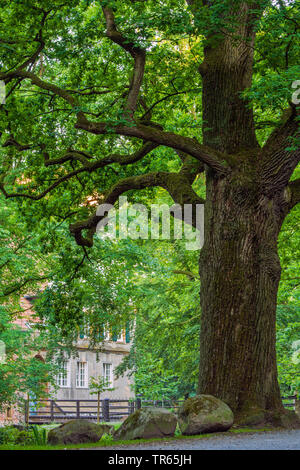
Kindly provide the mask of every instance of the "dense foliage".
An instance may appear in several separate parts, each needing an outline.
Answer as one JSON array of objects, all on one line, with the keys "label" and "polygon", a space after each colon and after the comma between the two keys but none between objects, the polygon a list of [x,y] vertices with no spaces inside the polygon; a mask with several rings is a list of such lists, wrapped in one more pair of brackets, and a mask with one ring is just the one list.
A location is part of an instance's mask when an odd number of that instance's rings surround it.
[{"label": "dense foliage", "polygon": [[[47,386],[56,386],[55,378],[60,369],[63,352],[71,353],[72,349],[70,342],[65,340],[57,329],[46,320],[42,325],[34,315],[28,315],[28,307],[20,302],[20,296],[29,292],[36,292],[50,276],[50,259],[43,251],[43,247],[38,240],[40,235],[31,233],[15,204],[8,205],[1,197],[0,202],[1,223],[0,231],[0,340],[3,347],[3,355],[0,365],[0,410],[6,409],[12,403],[19,404],[23,414],[25,400],[29,397],[31,401],[48,396]],[[23,327],[20,323],[21,318]]]}]

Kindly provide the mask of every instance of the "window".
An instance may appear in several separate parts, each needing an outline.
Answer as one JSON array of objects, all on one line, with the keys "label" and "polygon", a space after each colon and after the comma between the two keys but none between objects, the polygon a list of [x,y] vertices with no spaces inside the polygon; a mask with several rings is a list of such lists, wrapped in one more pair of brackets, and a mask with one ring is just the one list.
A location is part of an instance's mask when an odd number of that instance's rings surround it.
[{"label": "window", "polygon": [[89,329],[88,325],[85,325],[81,327],[79,331],[79,339],[86,339],[88,337],[89,333]]},{"label": "window", "polygon": [[87,381],[88,383],[87,376],[87,362],[77,362],[76,377],[76,387],[79,388],[87,388]]},{"label": "window", "polygon": [[105,341],[109,341],[110,339],[110,332],[108,327],[104,327],[104,329],[103,333],[104,339]]},{"label": "window", "polygon": [[113,369],[112,364],[108,363],[103,363],[103,376],[107,384],[107,386],[108,388],[113,386]]},{"label": "window", "polygon": [[66,361],[65,360],[62,364],[62,369],[63,369],[61,373],[59,373],[56,379],[57,385],[60,387],[70,387],[70,380],[69,367],[69,363]]},{"label": "window", "polygon": [[124,342],[124,334],[122,330],[117,336],[117,341],[120,342]]},{"label": "window", "polygon": [[121,331],[115,328],[113,328],[112,331],[112,341],[117,342],[124,342],[124,333],[121,329]]},{"label": "window", "polygon": [[[79,331],[79,338],[81,339],[85,339],[89,337],[90,328],[89,321],[86,319],[85,318],[83,325],[80,326]],[[87,311],[85,310],[87,309],[83,308],[84,311]]]}]

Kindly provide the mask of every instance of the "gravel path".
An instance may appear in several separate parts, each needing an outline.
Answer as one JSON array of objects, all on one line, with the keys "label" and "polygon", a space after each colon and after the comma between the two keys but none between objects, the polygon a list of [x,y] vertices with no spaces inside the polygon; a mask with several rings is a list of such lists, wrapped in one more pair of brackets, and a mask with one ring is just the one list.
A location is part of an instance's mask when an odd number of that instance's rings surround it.
[{"label": "gravel path", "polygon": [[[187,439],[175,441],[157,443],[157,442],[152,443],[126,446],[110,447],[104,449],[111,450],[184,450],[300,450],[300,430],[292,430],[290,431],[278,431],[241,434],[235,434],[215,436],[207,438],[197,439]],[[100,450],[105,448],[97,448]]]}]

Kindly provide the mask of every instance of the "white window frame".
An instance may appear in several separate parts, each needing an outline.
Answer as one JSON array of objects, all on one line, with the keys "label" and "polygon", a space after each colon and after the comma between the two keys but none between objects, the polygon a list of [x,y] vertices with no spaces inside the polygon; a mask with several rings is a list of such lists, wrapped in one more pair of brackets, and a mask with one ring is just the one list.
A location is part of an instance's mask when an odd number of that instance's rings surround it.
[{"label": "white window frame", "polygon": [[103,378],[106,379],[107,377],[106,370],[106,366],[110,366],[109,383],[107,384],[107,388],[112,388],[113,386],[114,379],[113,370],[113,365],[114,364],[110,363],[103,362],[102,367]]},{"label": "white window frame", "polygon": [[[86,361],[77,361],[76,364],[76,388],[81,388],[83,389],[88,388],[88,362]],[[82,382],[78,379],[81,377],[81,369],[80,371],[81,364],[84,364],[84,376],[83,374],[84,379],[84,383],[83,385],[79,382]]]},{"label": "white window frame", "polygon": [[103,331],[104,341],[110,341],[110,331],[109,327],[105,326]]},{"label": "white window frame", "polygon": [[66,373],[67,374],[63,375],[63,372],[59,373],[56,378],[56,382],[59,387],[62,388],[70,388],[70,362],[66,360],[62,362],[65,366],[64,367],[64,371],[65,369]]},{"label": "white window frame", "polygon": [[118,334],[117,339],[116,341],[119,342],[124,342],[124,332],[122,329],[121,332]]}]

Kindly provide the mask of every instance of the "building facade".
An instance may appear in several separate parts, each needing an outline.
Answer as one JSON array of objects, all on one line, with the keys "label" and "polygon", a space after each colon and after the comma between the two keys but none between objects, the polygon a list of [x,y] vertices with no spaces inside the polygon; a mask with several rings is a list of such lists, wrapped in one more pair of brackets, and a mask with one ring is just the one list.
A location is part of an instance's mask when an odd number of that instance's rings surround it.
[{"label": "building facade", "polygon": [[120,399],[128,400],[134,397],[134,393],[132,389],[133,382],[131,378],[127,375],[117,378],[115,372],[125,356],[129,354],[131,343],[127,336],[126,341],[126,333],[124,331],[117,339],[107,336],[103,342],[99,351],[89,349],[89,342],[87,338],[80,338],[76,346],[78,357],[73,357],[66,360],[64,364],[65,373],[60,374],[57,378],[57,382],[58,390],[50,394],[58,400],[80,400],[95,399],[95,395],[91,393],[89,386],[90,378],[102,376],[106,379],[108,389],[114,390],[106,390],[101,393],[101,398]]},{"label": "building facade", "polygon": [[[108,398],[112,400],[129,400],[134,398],[133,383],[133,379],[125,374],[121,377],[117,378],[115,373],[116,369],[121,363],[125,356],[129,354],[130,348],[132,344],[132,339],[129,331],[125,330],[121,332],[118,336],[114,335],[110,332],[108,327],[102,342],[96,350],[90,347],[89,340],[84,334],[80,334],[76,346],[77,356],[67,357],[63,365],[64,372],[60,373],[56,378],[57,387],[54,389],[49,386],[49,399],[57,401],[72,400],[96,400],[96,395],[92,394],[89,386],[91,378],[97,378],[101,376],[107,381],[107,389],[101,393],[101,399]],[[34,296],[23,296],[20,302],[23,313],[16,321],[15,323],[24,330],[30,328],[32,323],[38,321],[34,315],[33,300]],[[0,413],[0,425],[17,424],[24,421],[25,415],[17,406],[12,404],[2,413]],[[37,357],[41,360],[46,353],[40,350]],[[33,402],[30,403],[30,410],[34,412],[36,404]]]}]

